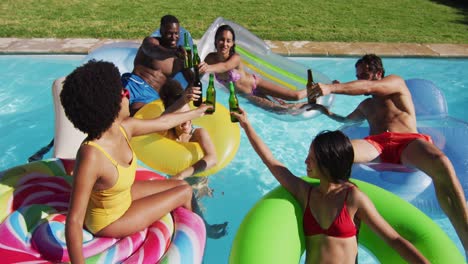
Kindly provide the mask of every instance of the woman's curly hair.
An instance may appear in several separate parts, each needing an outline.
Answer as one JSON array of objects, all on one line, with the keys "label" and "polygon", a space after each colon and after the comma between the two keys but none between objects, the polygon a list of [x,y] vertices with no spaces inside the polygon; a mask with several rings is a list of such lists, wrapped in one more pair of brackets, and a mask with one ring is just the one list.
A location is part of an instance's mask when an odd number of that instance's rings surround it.
[{"label": "woman's curly hair", "polygon": [[60,97],[66,115],[76,128],[88,135],[88,140],[99,139],[103,132],[110,128],[121,110],[121,95],[123,87],[120,77],[120,73],[118,69],[113,63],[102,61],[92,60],[77,68],[66,77]]}]

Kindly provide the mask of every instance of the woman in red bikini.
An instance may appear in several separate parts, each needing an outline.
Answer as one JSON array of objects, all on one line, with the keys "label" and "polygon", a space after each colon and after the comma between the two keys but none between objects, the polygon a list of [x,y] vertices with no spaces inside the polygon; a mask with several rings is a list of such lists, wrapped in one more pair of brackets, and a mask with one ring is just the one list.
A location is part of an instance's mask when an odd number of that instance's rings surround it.
[{"label": "woman in red bikini", "polygon": [[267,81],[254,74],[246,72],[242,63],[240,55],[235,52],[235,33],[231,26],[227,25],[222,25],[217,30],[215,34],[215,42],[216,52],[209,53],[201,64],[200,62],[199,69],[201,73],[214,73],[217,81],[227,87],[230,81],[234,82],[236,90],[256,104],[265,108],[278,111],[286,111],[290,109],[298,109],[306,103],[287,103],[282,100],[293,101],[298,101],[307,97],[306,89],[298,90],[292,90]]},{"label": "woman in red bikini", "polygon": [[408,241],[397,233],[380,215],[368,197],[349,181],[354,157],[353,148],[349,139],[340,131],[330,131],[319,133],[311,144],[308,155],[305,161],[308,177],[320,179],[320,184],[315,187],[298,177],[292,174],[290,170],[274,158],[270,150],[257,134],[248,120],[245,112],[241,110],[241,113],[230,113],[237,117],[251,144],[257,153],[279,183],[297,199],[304,209],[303,220],[303,225],[306,241],[306,263],[355,263],[358,251],[357,238],[359,223],[362,221],[381,237],[407,261],[411,263],[430,263],[427,259]]}]

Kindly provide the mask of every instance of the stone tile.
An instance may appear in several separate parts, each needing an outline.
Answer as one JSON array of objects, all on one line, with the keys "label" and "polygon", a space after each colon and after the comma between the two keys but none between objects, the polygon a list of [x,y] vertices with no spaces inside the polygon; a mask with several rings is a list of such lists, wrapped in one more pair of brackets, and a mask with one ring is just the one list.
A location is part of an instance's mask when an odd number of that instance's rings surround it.
[{"label": "stone tile", "polygon": [[428,48],[439,54],[440,56],[451,57],[455,56],[460,57],[468,57],[468,44],[425,44]]},{"label": "stone tile", "polygon": [[406,43],[398,43],[397,48],[401,52],[402,56],[439,56],[439,54],[435,52],[431,49],[426,46],[420,44]]},{"label": "stone tile", "polygon": [[398,48],[398,44],[392,43],[380,43],[364,42],[362,43],[357,43],[364,52],[362,55],[367,54],[375,54],[381,56],[402,56],[401,52]]},{"label": "stone tile", "polygon": [[[269,40],[265,41],[271,48],[272,52],[288,56],[360,56],[367,53],[374,53],[381,56],[421,56],[438,57],[442,56],[449,57],[468,57],[468,44],[424,44],[402,43],[374,43],[370,42],[358,43],[328,42],[290,41],[274,41]],[[103,45],[111,44],[138,47],[141,43],[141,39],[136,40],[120,39],[74,39],[70,38],[64,39],[42,38],[25,39],[17,38],[0,38],[0,53],[75,53],[86,54]]]},{"label": "stone tile", "polygon": [[137,40],[119,39],[101,39],[100,41],[89,47],[88,52],[89,53],[98,48],[104,45],[111,45],[109,44],[120,45],[125,46],[138,47],[141,45],[141,41],[143,40]]},{"label": "stone tile", "polygon": [[266,44],[270,47],[272,52],[282,55],[288,55],[289,53],[288,49],[283,41],[275,41],[265,40]]},{"label": "stone tile", "polygon": [[61,50],[62,46],[64,42],[62,39],[46,38],[35,38],[31,39],[19,39],[13,43],[7,48],[7,52],[16,53],[53,53]]},{"label": "stone tile", "polygon": [[91,47],[100,41],[99,39],[95,39],[91,38],[87,39],[76,39],[68,38],[63,40],[62,48],[61,48],[60,52],[63,53],[73,53],[88,54],[90,47]]},{"label": "stone tile", "polygon": [[326,43],[322,42],[297,41],[291,41],[287,42],[284,42],[285,47],[289,50],[287,55],[328,55],[328,49]]},{"label": "stone tile", "polygon": [[0,52],[3,52],[8,49],[8,47],[14,43],[15,42],[19,40],[18,38],[0,38]]},{"label": "stone tile", "polygon": [[348,43],[338,42],[324,42],[323,45],[325,45],[327,49],[327,55],[333,56],[338,55],[355,55],[359,56],[365,53],[365,52],[359,44],[359,43],[352,42]]}]

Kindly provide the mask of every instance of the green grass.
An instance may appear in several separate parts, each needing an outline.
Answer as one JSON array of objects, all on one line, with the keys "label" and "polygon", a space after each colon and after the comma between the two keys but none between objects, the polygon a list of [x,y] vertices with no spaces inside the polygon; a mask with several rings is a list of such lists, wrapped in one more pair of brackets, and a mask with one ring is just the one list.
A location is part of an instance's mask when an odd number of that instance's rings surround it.
[{"label": "green grass", "polygon": [[204,1],[190,0],[167,1],[143,0],[132,1],[116,0],[3,0],[1,4],[0,29],[0,37],[15,37],[96,38],[141,39],[158,26],[160,17],[166,14],[172,14],[178,17],[182,25],[190,31],[194,38],[200,38],[216,17],[220,16],[238,23],[263,39],[272,40],[290,40],[364,42],[450,43],[468,43],[468,5],[464,1],[448,0],[395,0],[387,1],[365,0],[272,0],[268,1],[258,0],[218,1],[208,0]]}]

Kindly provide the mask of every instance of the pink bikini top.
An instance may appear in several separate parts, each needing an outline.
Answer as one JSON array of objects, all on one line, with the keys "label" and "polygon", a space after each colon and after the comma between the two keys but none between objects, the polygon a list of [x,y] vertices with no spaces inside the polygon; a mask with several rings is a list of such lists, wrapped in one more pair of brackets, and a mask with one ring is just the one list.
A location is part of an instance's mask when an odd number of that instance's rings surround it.
[{"label": "pink bikini top", "polygon": [[228,78],[226,79],[222,79],[218,77],[218,74],[215,74],[215,77],[217,81],[224,85],[227,85],[230,81],[234,82],[238,81],[241,77],[240,73],[235,69],[233,69],[226,72],[228,74]]},{"label": "pink bikini top", "polygon": [[310,194],[312,187],[309,189],[307,205],[303,217],[303,224],[304,232],[306,236],[311,236],[319,234],[323,234],[329,236],[342,238],[346,238],[354,236],[357,234],[357,229],[349,215],[346,204],[347,199],[349,191],[352,187],[348,188],[345,197],[342,208],[340,212],[332,223],[327,229],[323,229],[316,220],[311,211],[309,207]]}]

